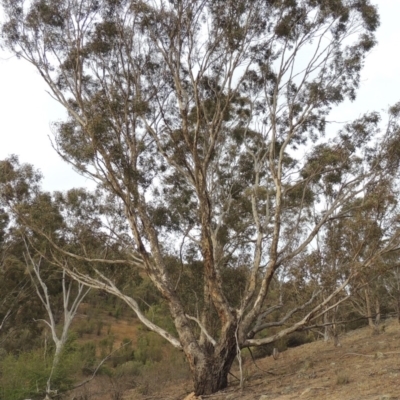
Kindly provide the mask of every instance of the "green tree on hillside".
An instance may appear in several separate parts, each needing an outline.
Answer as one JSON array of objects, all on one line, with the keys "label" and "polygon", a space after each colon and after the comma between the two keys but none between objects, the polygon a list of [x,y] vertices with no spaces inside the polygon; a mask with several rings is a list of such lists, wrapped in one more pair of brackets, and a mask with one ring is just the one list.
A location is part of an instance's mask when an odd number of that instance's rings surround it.
[{"label": "green tree on hillside", "polygon": [[[192,372],[196,395],[213,393],[227,386],[227,375],[240,348],[267,344],[301,328],[343,298],[337,296],[361,270],[399,245],[398,219],[393,219],[392,231],[380,248],[349,267],[348,276],[321,299],[317,291],[274,324],[275,333],[269,334],[266,318],[278,305],[270,296],[272,282],[314,246],[315,237],[334,219],[348,214],[351,199],[359,199],[388,173],[395,177],[399,166],[399,106],[390,109],[387,130],[380,132],[380,116],[373,112],[346,126],[331,140],[325,131],[330,110],[347,99],[354,100],[366,54],[373,48],[379,20],[376,8],[367,0],[221,0],[175,0],[154,2],[143,0],[3,0],[6,21],[1,28],[5,46],[18,56],[34,65],[49,87],[50,93],[68,111],[68,120],[54,124],[54,145],[61,157],[82,174],[96,181],[113,221],[97,232],[109,243],[130,245],[129,258],[110,260],[89,244],[73,251],[61,244],[62,230],[49,233],[44,223],[30,227],[45,237],[63,257],[89,262],[142,268],[168,304],[177,336],[154,324],[143,314],[136,300],[109,278],[107,268],[67,269],[70,276],[90,286],[102,288],[127,302],[145,325],[185,352]],[[198,298],[196,315],[178,290],[186,282],[168,263],[170,255],[179,255],[182,270],[187,270],[191,261],[196,261],[194,293]],[[66,209],[65,239],[77,238],[85,229],[83,222],[91,224],[89,202]],[[243,271],[238,284],[229,286],[238,296],[227,296],[224,271]],[[16,199],[7,199],[7,187],[13,185],[12,174],[2,180],[7,205],[18,212]],[[8,162],[8,169],[18,175],[18,165]]]},{"label": "green tree on hillside", "polygon": [[29,278],[26,273],[26,268],[23,255],[23,251],[24,247],[21,238],[11,226],[10,218],[11,216],[5,209],[1,209],[0,212],[0,353],[15,353],[31,350],[37,343],[37,339],[41,331],[41,327],[33,321],[43,317],[43,311],[40,306],[40,301],[33,293],[33,288]]}]

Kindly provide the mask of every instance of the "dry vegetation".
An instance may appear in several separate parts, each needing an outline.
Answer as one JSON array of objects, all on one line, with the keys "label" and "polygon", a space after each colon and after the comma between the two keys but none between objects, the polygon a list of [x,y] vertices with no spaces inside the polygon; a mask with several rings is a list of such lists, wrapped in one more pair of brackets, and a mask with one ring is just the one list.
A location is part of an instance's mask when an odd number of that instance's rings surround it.
[{"label": "dry vegetation", "polygon": [[[373,400],[389,400],[400,399],[400,326],[395,320],[382,325],[380,334],[372,334],[368,327],[344,334],[341,338],[341,346],[335,348],[332,342],[327,343],[319,341],[303,345],[286,351],[275,361],[272,356],[257,360],[255,365],[251,358],[246,358],[243,374],[245,378],[244,391],[240,390],[238,382],[232,376],[230,385],[227,390],[211,396],[202,396],[201,399],[230,400],[238,399],[249,400],[263,400],[272,399],[287,400],[292,399]],[[124,395],[125,400],[164,400],[196,399],[190,393],[191,381],[184,382],[168,382],[162,390],[143,395],[137,388]],[[154,382],[155,387],[160,387],[156,378]],[[237,369],[232,372],[238,376]]]},{"label": "dry vegetation", "polygon": [[[111,358],[105,362],[104,367],[100,369],[96,377],[86,384],[74,390],[67,395],[65,399],[82,400],[120,400],[134,387],[136,395],[143,399],[155,393],[161,393],[165,385],[174,381],[174,385],[183,383],[186,388],[178,393],[188,392],[192,385],[189,379],[189,370],[184,355],[170,346],[160,336],[150,332],[140,324],[137,318],[122,314],[117,318],[113,316],[111,312],[101,311],[93,311],[89,304],[85,303],[80,306],[79,313],[73,324],[72,329],[77,335],[77,341],[80,345],[85,344],[94,344],[96,348],[96,354],[99,360],[106,352]],[[152,348],[158,360],[151,362],[151,354],[148,361],[142,365],[137,361],[114,365],[112,355],[116,355],[129,339],[136,357],[140,346],[138,339],[142,333],[146,333],[148,337],[153,338],[156,348]],[[79,380],[86,380],[91,374],[75,377]],[[107,348],[103,348],[106,343]]]}]

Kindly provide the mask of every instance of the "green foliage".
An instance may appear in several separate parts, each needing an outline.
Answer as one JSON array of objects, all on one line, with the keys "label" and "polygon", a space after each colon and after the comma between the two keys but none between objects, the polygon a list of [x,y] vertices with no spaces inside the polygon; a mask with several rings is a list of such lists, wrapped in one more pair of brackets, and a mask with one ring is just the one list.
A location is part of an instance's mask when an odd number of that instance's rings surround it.
[{"label": "green foliage", "polygon": [[101,350],[101,357],[103,358],[113,351],[114,341],[115,343],[115,338],[113,334],[109,334],[99,342],[99,346]]},{"label": "green foliage", "polygon": [[146,311],[146,316],[153,322],[164,329],[173,334],[176,334],[176,329],[173,323],[173,321],[168,311],[168,304],[165,302],[158,303],[153,303]]},{"label": "green foliage", "polygon": [[96,322],[96,335],[99,336],[101,335],[102,329],[104,325],[103,321],[99,320],[97,321]]},{"label": "green foliage", "polygon": [[138,339],[137,344],[135,351],[135,359],[143,364],[158,362],[162,360],[163,354],[163,346],[165,345],[165,341],[158,335],[152,332],[144,332],[140,334]]},{"label": "green foliage", "polygon": [[[319,309],[302,320],[317,302],[323,303],[349,277],[379,263],[383,254],[400,246],[399,187],[386,176],[397,175],[400,166],[398,106],[391,108],[386,132],[380,134],[380,115],[372,112],[343,127],[331,140],[325,131],[331,108],[349,99],[355,99],[365,58],[376,43],[374,33],[380,23],[377,8],[368,1],[265,0],[168,2],[162,1],[2,0],[6,18],[1,30],[5,47],[32,63],[46,80],[54,97],[69,111],[66,120],[54,124],[56,150],[67,162],[100,185],[93,193],[80,189],[51,194],[40,191],[40,175],[30,165],[21,165],[14,156],[0,163],[0,211],[11,212],[17,228],[48,261],[46,273],[53,278],[52,264],[70,268],[70,273],[125,300],[134,309],[138,303],[147,319],[176,337],[165,335],[177,348],[181,344],[195,370],[197,358],[211,359],[227,373],[235,354],[235,339],[240,338],[239,346],[252,345],[257,334],[266,337],[287,324],[286,332],[293,331],[319,313]],[[146,369],[162,363],[164,340],[142,329],[134,356]],[[101,333],[103,327],[89,317],[77,329],[78,334]],[[108,314],[120,319],[128,305],[105,298]],[[284,348],[305,342],[308,336],[298,332],[277,344]],[[99,342],[103,357],[113,350],[115,339],[111,333]],[[124,353],[111,361],[117,367],[134,362]],[[218,342],[216,346],[202,344],[205,330]],[[51,294],[57,303],[58,286],[54,283]],[[4,242],[4,217],[0,229]]]},{"label": "green foliage", "polygon": [[95,321],[81,320],[74,329],[77,335],[81,338],[85,335],[83,334],[92,334],[96,329],[96,323]]},{"label": "green foliage", "polygon": [[81,356],[82,362],[83,362],[82,369],[82,373],[85,375],[92,375],[93,372],[96,365],[97,360],[96,353],[96,344],[92,342],[88,342],[78,346],[78,350]]},{"label": "green foliage", "polygon": [[252,352],[255,359],[263,358],[264,357],[273,355],[273,349],[276,348],[281,352],[289,348],[300,346],[304,344],[313,342],[315,339],[313,335],[307,332],[294,332],[289,335],[278,340],[276,342],[260,346],[252,349]]},{"label": "green foliage", "polygon": [[52,390],[56,389],[61,392],[71,388],[72,385],[80,371],[81,371],[86,363],[86,361],[84,358],[88,353],[81,353],[78,345],[73,341],[71,341],[70,344],[65,347],[61,355],[60,360],[56,368],[53,373],[51,381]]},{"label": "green foliage", "polygon": [[288,348],[297,347],[307,343],[312,343],[310,342],[314,341],[314,336],[311,334],[307,332],[295,332],[284,338],[284,340],[285,346]]},{"label": "green foliage", "polygon": [[127,339],[124,339],[122,345],[121,343],[121,348],[110,357],[110,363],[112,364],[113,368],[117,368],[118,370],[118,367],[134,360],[135,356],[135,352],[132,346],[131,340]]},{"label": "green foliage", "polygon": [[139,376],[143,374],[143,363],[139,361],[133,360],[131,361],[127,361],[117,366],[115,370],[115,375],[118,377],[135,377]]},{"label": "green foliage", "polygon": [[50,365],[44,361],[42,349],[21,353],[18,357],[10,354],[0,361],[0,400],[20,400],[35,395],[38,391],[43,393],[50,371]]},{"label": "green foliage", "polygon": [[[49,348],[46,353],[44,348],[37,348],[37,349],[25,352],[22,352],[18,355],[9,354],[0,360],[0,400],[20,400],[24,398],[33,397],[45,393],[46,384],[51,372],[51,368],[53,356],[53,351]],[[74,342],[73,337],[68,342],[61,356],[60,361],[52,376],[52,388],[62,391],[70,388],[76,374],[82,366],[87,353],[82,354]]]},{"label": "green foliage", "polygon": [[34,322],[34,319],[40,319],[44,317],[45,312],[38,297],[32,294],[34,289],[28,275],[26,273],[26,268],[23,256],[24,247],[22,241],[12,233],[7,232],[4,245],[0,244],[0,324],[4,319],[4,323],[0,332],[0,342],[2,347],[8,352],[12,352],[16,354],[21,351],[26,351],[32,349],[39,344],[39,336],[44,325]]}]

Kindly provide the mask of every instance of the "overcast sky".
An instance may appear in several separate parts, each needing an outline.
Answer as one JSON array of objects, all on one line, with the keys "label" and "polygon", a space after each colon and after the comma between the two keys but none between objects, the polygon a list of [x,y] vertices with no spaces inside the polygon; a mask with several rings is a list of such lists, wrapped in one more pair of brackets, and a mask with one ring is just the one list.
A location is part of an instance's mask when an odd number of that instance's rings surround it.
[{"label": "overcast sky", "polygon": [[[50,122],[63,118],[64,114],[62,109],[46,92],[46,87],[33,67],[22,60],[17,59],[4,52],[0,52],[0,160],[11,154],[17,154],[22,162],[32,163],[41,170],[44,176],[44,190],[66,190],[73,187],[90,185],[90,181],[77,175],[71,168],[61,160],[52,148],[49,136],[51,137]],[[400,0],[380,0],[375,2],[379,7],[381,18],[381,26],[377,32],[378,45],[369,56],[362,77],[361,87],[358,93],[357,100],[353,103],[347,103],[337,108],[329,119],[339,121],[348,121],[355,118],[368,111],[383,110],[400,100],[400,57],[399,53],[400,33],[399,17],[400,13]]]}]

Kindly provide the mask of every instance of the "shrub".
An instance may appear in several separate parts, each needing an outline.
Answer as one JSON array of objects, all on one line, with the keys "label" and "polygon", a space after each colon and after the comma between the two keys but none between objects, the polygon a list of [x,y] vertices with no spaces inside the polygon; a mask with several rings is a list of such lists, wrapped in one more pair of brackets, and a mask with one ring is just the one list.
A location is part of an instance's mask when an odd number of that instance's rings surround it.
[{"label": "shrub", "polygon": [[314,341],[313,335],[306,332],[293,332],[293,333],[280,339],[273,343],[268,344],[254,348],[251,350],[255,359],[257,359],[272,355],[274,347],[275,347],[281,352],[287,349],[287,348],[291,348],[299,346]]},{"label": "shrub", "polygon": [[129,377],[140,376],[142,373],[143,368],[143,364],[141,362],[137,361],[128,361],[118,366],[115,371],[115,375],[120,377],[125,376]]},{"label": "shrub", "polygon": [[[9,354],[0,360],[0,400],[19,400],[27,398],[43,398],[45,391],[47,381],[50,375],[54,352],[54,348],[50,345],[45,354],[45,349],[40,348],[27,352],[22,352],[17,356]],[[57,367],[53,372],[51,386],[53,390],[56,389],[60,392],[64,391],[70,388],[77,374],[82,371],[85,365],[92,365],[96,362],[95,357],[95,353],[96,349],[94,344],[88,343],[82,346],[78,346],[73,335],[71,335],[67,342],[61,355],[59,363]]]},{"label": "shrub", "polygon": [[93,342],[89,342],[84,344],[79,347],[79,351],[83,362],[82,369],[83,374],[91,375],[96,364],[96,344]]},{"label": "shrub", "polygon": [[164,342],[162,338],[156,334],[152,332],[142,333],[138,339],[135,354],[135,359],[143,363],[144,364],[161,361],[163,354],[163,346]]},{"label": "shrub", "polygon": [[339,373],[337,376],[336,383],[337,385],[341,385],[348,384],[350,381],[349,377],[346,375],[342,373]]},{"label": "shrub", "polygon": [[121,345],[121,348],[109,358],[114,368],[118,366],[134,359],[134,351],[132,348],[131,340],[127,339],[124,339]]},{"label": "shrub", "polygon": [[288,335],[286,339],[286,343],[285,343],[287,348],[291,348],[303,345],[304,344],[312,342],[314,340],[312,336],[305,332],[293,332],[292,334]]},{"label": "shrub", "polygon": [[76,326],[75,331],[78,336],[78,337],[82,338],[84,334],[91,334],[95,331],[96,327],[96,323],[94,321],[84,320],[85,321],[81,321],[77,327]]},{"label": "shrub", "polygon": [[44,391],[50,371],[50,364],[48,359],[44,360],[42,351],[36,350],[21,353],[18,357],[10,354],[4,357],[0,363],[0,399],[15,400],[20,400]]},{"label": "shrub", "polygon": [[110,334],[99,342],[99,343],[101,350],[101,358],[103,358],[107,355],[113,351],[113,349],[115,338],[113,334]]}]

